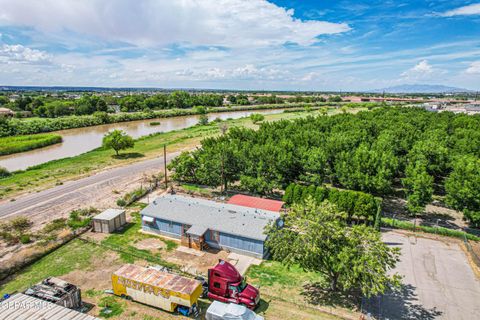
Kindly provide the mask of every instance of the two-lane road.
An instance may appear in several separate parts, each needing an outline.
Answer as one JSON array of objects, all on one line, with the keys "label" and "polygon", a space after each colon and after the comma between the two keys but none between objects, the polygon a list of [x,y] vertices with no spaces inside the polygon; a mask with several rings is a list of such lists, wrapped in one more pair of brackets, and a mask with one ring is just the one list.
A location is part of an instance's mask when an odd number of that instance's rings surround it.
[{"label": "two-lane road", "polygon": [[[40,192],[26,195],[19,198],[16,201],[0,203],[0,218],[7,218],[15,215],[28,213],[28,216],[44,213],[46,209],[65,203],[67,201],[82,201],[86,194],[95,194],[99,188],[107,187],[113,185],[118,181],[124,180],[131,177],[132,181],[146,171],[156,170],[163,172],[164,161],[163,157],[144,161],[121,167],[110,169],[82,179],[66,182],[62,185],[57,186]],[[180,153],[176,152],[167,155],[167,163]],[[36,209],[42,208],[41,211]]]}]

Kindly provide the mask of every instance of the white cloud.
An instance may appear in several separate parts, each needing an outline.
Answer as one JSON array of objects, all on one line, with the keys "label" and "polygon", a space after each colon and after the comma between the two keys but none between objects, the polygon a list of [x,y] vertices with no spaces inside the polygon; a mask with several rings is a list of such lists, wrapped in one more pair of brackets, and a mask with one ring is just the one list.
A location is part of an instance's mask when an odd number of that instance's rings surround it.
[{"label": "white cloud", "polygon": [[402,73],[401,76],[406,79],[411,80],[426,80],[446,73],[446,71],[441,69],[434,68],[427,60],[422,60],[413,67]]},{"label": "white cloud", "polygon": [[201,70],[184,69],[175,73],[176,76],[190,78],[188,79],[202,80],[217,80],[221,79],[230,80],[270,80],[268,81],[287,80],[291,74],[287,71],[278,69],[279,68],[259,67],[252,64],[247,64],[242,66],[231,68],[225,68],[215,67]]},{"label": "white cloud", "polygon": [[233,47],[246,46],[262,46],[279,45],[290,42],[306,45],[313,43],[318,35],[342,33],[351,30],[347,24],[313,20],[304,21],[293,17],[293,11],[278,6],[265,0],[191,0],[175,1],[145,0],[141,1],[127,0],[21,0],[0,0],[0,24],[32,27],[45,33],[60,33],[69,31],[110,41],[121,41],[142,46],[160,46],[175,43],[186,43],[194,45],[212,45]]},{"label": "white cloud", "polygon": [[471,74],[480,74],[480,61],[475,61],[477,62],[472,62],[468,68],[467,67],[466,73]]},{"label": "white cloud", "polygon": [[38,50],[29,48],[19,44],[15,45],[11,45],[3,44],[0,48],[0,62],[11,64],[11,63],[34,64],[49,63],[51,58],[50,55],[43,51]]},{"label": "white cloud", "polygon": [[448,11],[441,14],[440,15],[445,17],[449,17],[467,15],[480,15],[480,3],[476,4],[473,4],[461,7],[451,10]]}]

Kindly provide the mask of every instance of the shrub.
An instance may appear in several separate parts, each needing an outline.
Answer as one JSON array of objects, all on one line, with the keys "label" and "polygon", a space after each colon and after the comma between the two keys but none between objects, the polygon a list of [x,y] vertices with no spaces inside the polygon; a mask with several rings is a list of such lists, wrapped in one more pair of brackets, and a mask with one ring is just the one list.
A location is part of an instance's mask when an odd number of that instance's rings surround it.
[{"label": "shrub", "polygon": [[67,226],[66,221],[67,220],[63,218],[59,218],[54,220],[49,223],[43,228],[43,232],[46,233],[51,233],[51,232],[63,229]]},{"label": "shrub", "polygon": [[116,203],[119,207],[125,207],[127,205],[126,201],[122,198],[121,198],[117,200]]},{"label": "shrub", "polygon": [[2,178],[10,176],[11,174],[6,168],[2,167],[0,167],[0,178]]},{"label": "shrub", "polygon": [[92,214],[96,213],[99,211],[96,209],[91,207],[87,209],[85,209],[75,210],[71,212],[70,213],[69,218],[67,221],[67,225],[73,230],[86,227],[91,224],[91,218]]},{"label": "shrub", "polygon": [[31,242],[31,240],[30,235],[26,234],[22,235],[20,238],[20,242],[23,244],[27,244]]},{"label": "shrub", "polygon": [[254,113],[250,115],[250,118],[253,123],[256,124],[259,122],[263,121],[265,119],[264,115],[260,114],[258,114]]}]

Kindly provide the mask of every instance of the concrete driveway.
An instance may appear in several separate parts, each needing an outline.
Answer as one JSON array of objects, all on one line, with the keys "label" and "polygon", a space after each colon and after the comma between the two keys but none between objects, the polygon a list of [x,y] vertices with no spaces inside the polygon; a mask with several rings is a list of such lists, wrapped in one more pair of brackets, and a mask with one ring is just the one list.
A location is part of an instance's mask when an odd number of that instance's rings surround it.
[{"label": "concrete driveway", "polygon": [[480,281],[476,277],[468,263],[467,258],[456,240],[446,242],[410,236],[392,231],[383,233],[383,240],[389,245],[401,248],[401,260],[398,264],[395,271],[404,276],[402,282],[404,287],[399,292],[387,294],[369,301],[365,307],[370,312],[372,316],[378,319],[438,319],[467,320],[480,319]]}]

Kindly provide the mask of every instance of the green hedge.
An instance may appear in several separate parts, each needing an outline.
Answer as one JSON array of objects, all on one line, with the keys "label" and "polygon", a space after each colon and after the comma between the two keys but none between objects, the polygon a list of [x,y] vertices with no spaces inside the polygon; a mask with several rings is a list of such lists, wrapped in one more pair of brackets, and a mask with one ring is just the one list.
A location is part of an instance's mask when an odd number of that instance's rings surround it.
[{"label": "green hedge", "polygon": [[381,218],[382,226],[386,227],[416,231],[420,231],[428,233],[436,234],[444,236],[454,237],[464,239],[465,237],[470,240],[475,241],[480,241],[480,237],[458,230],[454,230],[442,227],[436,227],[420,225],[414,225],[414,223],[407,221],[403,221],[395,219],[389,218]]},{"label": "green hedge", "polygon": [[22,152],[35,149],[62,142],[62,137],[57,134],[39,134],[35,135],[20,136],[8,137],[4,137],[0,138],[0,155],[5,155]]},{"label": "green hedge", "polygon": [[368,223],[374,223],[378,228],[379,224],[378,222],[381,216],[381,199],[373,196],[373,195],[362,192],[349,190],[343,190],[312,185],[306,186],[293,183],[286,188],[283,199],[287,204],[300,203],[304,202],[307,198],[312,197],[318,204],[326,200],[334,204],[342,211],[347,212],[347,221],[351,222],[352,219],[363,220]]}]

